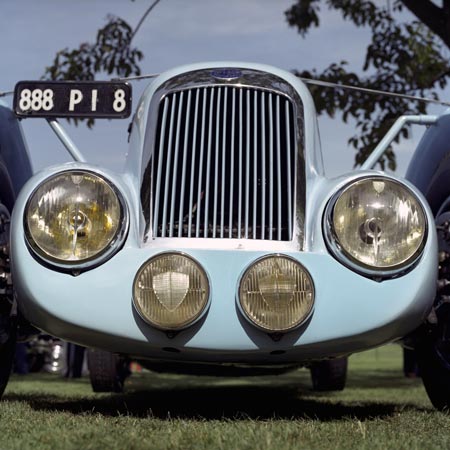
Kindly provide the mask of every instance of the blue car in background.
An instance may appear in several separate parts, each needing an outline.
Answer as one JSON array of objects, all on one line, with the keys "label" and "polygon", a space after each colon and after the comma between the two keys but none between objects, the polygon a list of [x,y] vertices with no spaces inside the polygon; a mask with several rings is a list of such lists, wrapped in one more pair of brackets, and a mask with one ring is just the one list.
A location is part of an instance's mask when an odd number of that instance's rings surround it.
[{"label": "blue car in background", "polygon": [[[311,368],[315,389],[343,389],[347,355],[403,338],[416,330],[422,350],[418,353],[436,356],[425,365],[433,374],[447,369],[440,358],[443,322],[442,295],[434,306],[438,273],[438,246],[447,245],[447,238],[437,237],[434,215],[439,211],[438,229],[447,233],[447,183],[433,184],[442,160],[434,146],[421,143],[406,180],[372,169],[404,122],[430,124],[430,133],[443,129],[448,117],[408,116],[397,123],[361,169],[330,179],[324,172],[314,103],[305,84],[291,73],[261,64],[219,62],[196,64],[173,69],[153,79],[134,109],[127,161],[122,174],[88,163],[57,121],[57,117],[126,117],[131,111],[131,87],[125,82],[21,82],[16,85],[14,111],[19,118],[45,117],[76,161],[42,170],[29,179],[16,199],[11,224],[11,264],[17,308],[27,321],[48,333],[96,350],[90,353],[91,377],[95,390],[119,390],[123,384],[125,358],[132,358],[152,370],[183,373],[234,374],[278,373],[304,366]],[[449,387],[440,387],[438,397],[450,402]],[[441,199],[435,199],[433,188],[440,190]],[[437,407],[444,407],[430,392]]]}]

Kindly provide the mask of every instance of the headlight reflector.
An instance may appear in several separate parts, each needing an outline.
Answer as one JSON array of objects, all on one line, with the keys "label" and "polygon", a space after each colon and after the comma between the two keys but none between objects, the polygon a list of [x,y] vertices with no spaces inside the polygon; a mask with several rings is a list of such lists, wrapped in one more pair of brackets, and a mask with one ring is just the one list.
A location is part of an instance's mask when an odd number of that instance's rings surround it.
[{"label": "headlight reflector", "polygon": [[386,272],[404,268],[414,261],[420,253],[425,241],[427,229],[426,215],[420,202],[414,194],[404,185],[396,181],[382,177],[369,177],[355,182],[344,188],[330,204],[327,215],[329,237],[328,241],[335,250],[336,257],[341,257],[340,253],[351,262],[375,271]]},{"label": "headlight reflector", "polygon": [[271,255],[258,260],[247,269],[241,280],[239,290],[239,299],[242,310],[247,318],[256,326],[270,332],[281,332],[288,331],[297,327],[307,319],[312,311],[314,303],[314,287],[312,279],[304,267],[294,259],[283,255]]},{"label": "headlight reflector", "polygon": [[25,231],[29,243],[37,254],[47,260],[72,267],[76,266],[91,260],[110,249],[112,243],[116,241],[120,231],[125,232],[125,208],[115,188],[102,177],[92,172],[73,170],[57,174],[44,181],[32,194],[27,204],[25,212]]},{"label": "headlight reflector", "polygon": [[136,276],[133,288],[133,302],[139,314],[145,321],[158,328],[166,330],[182,329],[192,324],[200,318],[208,305],[209,295],[209,283],[205,272],[201,266],[191,258],[179,253],[163,253],[149,260],[141,267]]}]

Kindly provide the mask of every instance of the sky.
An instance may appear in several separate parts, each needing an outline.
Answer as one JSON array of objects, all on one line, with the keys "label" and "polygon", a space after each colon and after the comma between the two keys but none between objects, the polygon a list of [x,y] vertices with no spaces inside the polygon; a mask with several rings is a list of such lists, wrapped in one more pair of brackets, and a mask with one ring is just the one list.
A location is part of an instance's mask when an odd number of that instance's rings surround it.
[{"label": "sky", "polygon": [[[288,70],[299,69],[324,68],[333,61],[346,60],[354,71],[362,66],[366,46],[370,38],[367,30],[355,27],[343,20],[339,14],[325,11],[320,28],[315,29],[304,39],[286,23],[284,13],[295,0],[161,0],[145,21],[134,40],[134,44],[143,51],[145,56],[141,66],[143,73],[158,73],[179,65],[204,61],[240,61],[264,63]],[[10,91],[18,80],[39,80],[59,49],[76,47],[83,42],[94,42],[97,29],[105,25],[107,14],[118,15],[134,27],[153,0],[0,0],[0,91]],[[98,120],[92,131],[84,125],[74,126],[62,121],[72,139],[89,162],[105,166],[114,170],[121,170],[127,150],[127,135],[129,120]],[[343,125],[338,114],[334,119],[319,117],[319,123],[326,174],[331,176],[350,171],[353,165],[354,152],[347,144],[348,138],[354,134],[354,125]],[[35,170],[71,159],[44,119],[25,119],[22,123]],[[404,173],[409,158],[424,129],[417,126],[413,131],[413,139],[402,143],[396,148],[400,175]],[[133,104],[137,104],[138,97],[149,81],[133,82]],[[12,104],[12,97],[6,97],[6,102]]]}]

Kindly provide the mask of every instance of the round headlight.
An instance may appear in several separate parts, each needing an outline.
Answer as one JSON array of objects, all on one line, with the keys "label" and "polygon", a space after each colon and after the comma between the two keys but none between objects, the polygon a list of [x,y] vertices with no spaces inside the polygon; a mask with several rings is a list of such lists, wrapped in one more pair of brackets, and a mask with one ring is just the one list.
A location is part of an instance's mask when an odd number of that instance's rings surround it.
[{"label": "round headlight", "polygon": [[133,300],[135,308],[144,320],[155,327],[166,330],[182,329],[196,322],[204,313],[208,304],[209,296],[209,283],[205,272],[201,266],[191,258],[185,255],[177,253],[163,253],[149,260],[139,270],[135,278],[133,288]]},{"label": "round headlight", "polygon": [[82,266],[103,254],[113,252],[125,232],[126,225],[124,204],[115,188],[104,178],[94,173],[78,170],[73,170],[60,173],[45,180],[32,194],[27,204],[24,220],[25,230],[29,244],[38,255],[46,260],[58,265],[74,267]]},{"label": "round headlight", "polygon": [[368,272],[372,271],[389,273],[398,270],[403,269],[414,262],[422,250],[425,240],[427,229],[426,215],[420,202],[411,190],[404,185],[396,181],[381,177],[371,177],[354,182],[343,189],[330,203],[327,213],[328,241],[337,258],[346,259],[351,265],[366,268]]},{"label": "round headlight", "polygon": [[242,310],[247,318],[256,326],[270,332],[284,332],[295,328],[302,324],[309,316],[312,311],[314,303],[314,287],[312,279],[304,267],[294,259],[283,255],[275,255],[261,258],[249,267],[242,277],[239,289],[239,299]]}]

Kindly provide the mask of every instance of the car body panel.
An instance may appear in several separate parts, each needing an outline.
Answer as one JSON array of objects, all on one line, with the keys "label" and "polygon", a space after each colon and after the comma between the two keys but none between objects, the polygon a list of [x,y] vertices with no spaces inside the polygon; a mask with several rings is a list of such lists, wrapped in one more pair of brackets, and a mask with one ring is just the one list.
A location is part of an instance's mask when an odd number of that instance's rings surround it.
[{"label": "car body panel", "polygon": [[448,188],[450,176],[450,149],[449,145],[450,135],[450,109],[438,119],[436,124],[427,129],[417,147],[409,164],[405,177],[419,189],[427,199],[434,214],[437,214],[439,208],[443,205],[448,194]]},{"label": "car body panel", "polygon": [[0,100],[0,197],[11,211],[13,203],[23,185],[32,175],[32,169],[31,162],[28,151],[20,124],[12,112],[2,100]]},{"label": "car body panel", "polygon": [[[160,76],[149,85],[137,107],[130,138],[130,148],[124,173],[120,174],[80,162],[51,167],[35,175],[27,184],[19,196],[13,216],[12,249],[13,274],[20,308],[33,324],[49,333],[71,341],[141,358],[198,362],[264,364],[297,363],[347,354],[399,339],[419,325],[429,312],[435,290],[437,251],[436,236],[431,212],[419,191],[410,183],[403,181],[423,203],[428,227],[427,240],[421,256],[409,270],[391,279],[378,280],[357,274],[336,260],[329,252],[323,236],[323,217],[328,200],[345,185],[361,177],[381,174],[375,171],[355,171],[329,180],[324,173],[315,109],[306,86],[294,75],[271,67],[257,64],[219,62],[193,65],[175,69]],[[159,87],[171,79],[187,72],[209,71],[222,67],[269,73],[289,83],[301,98],[304,112],[304,174],[300,174],[305,185],[304,227],[302,236],[295,234],[291,240],[279,241],[273,240],[147,237],[140,193],[145,171],[152,154],[146,147],[151,121],[152,100]],[[23,227],[24,213],[29,196],[43,180],[57,172],[74,168],[93,171],[109,179],[123,195],[128,206],[130,226],[123,248],[103,264],[80,273],[65,273],[43,264],[28,250]],[[169,333],[155,329],[140,318],[132,304],[132,284],[138,270],[152,256],[171,251],[181,252],[191,256],[203,266],[210,280],[211,295],[209,307],[203,318],[190,327],[175,333]],[[252,326],[238,309],[237,293],[240,277],[250,264],[265,255],[278,253],[290,256],[300,262],[311,274],[316,292],[314,310],[310,318],[297,329],[283,334],[271,335]]]}]

